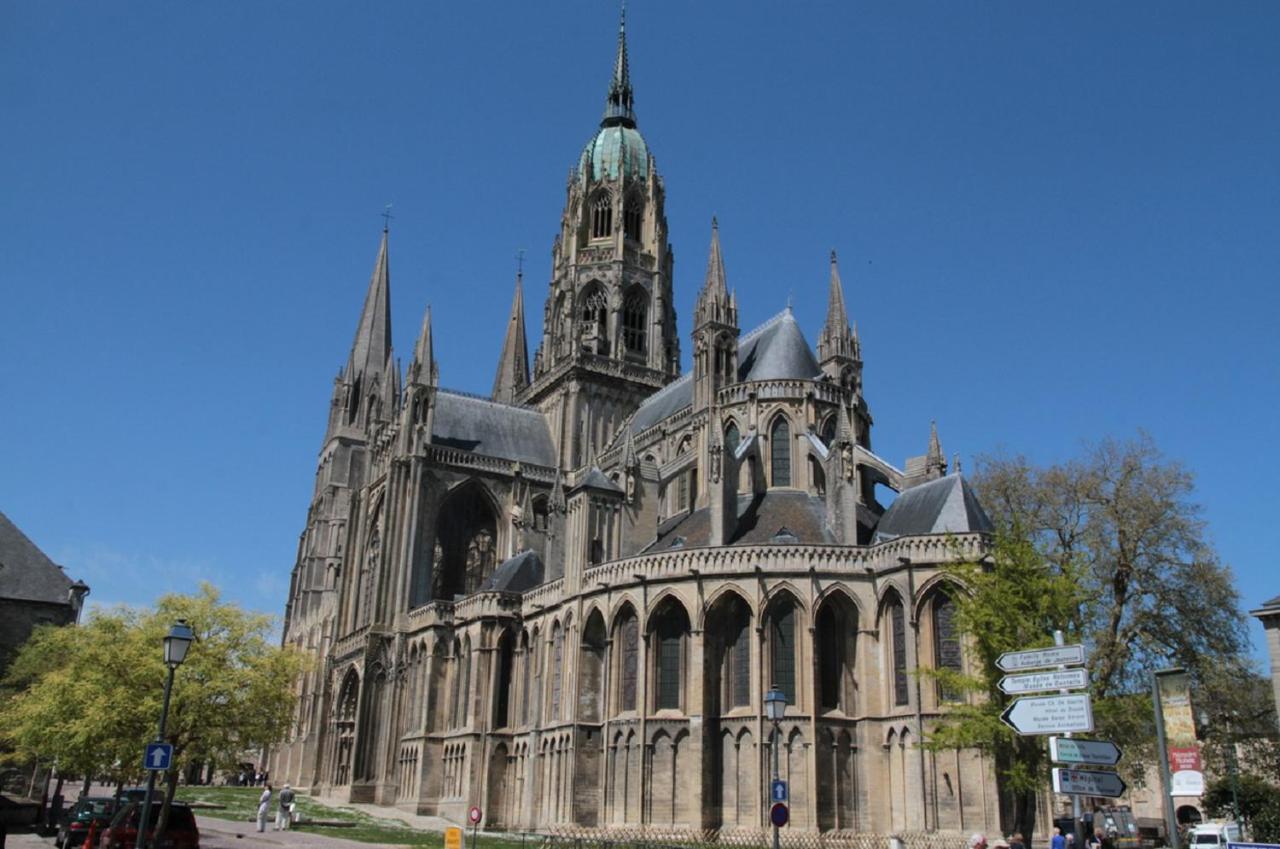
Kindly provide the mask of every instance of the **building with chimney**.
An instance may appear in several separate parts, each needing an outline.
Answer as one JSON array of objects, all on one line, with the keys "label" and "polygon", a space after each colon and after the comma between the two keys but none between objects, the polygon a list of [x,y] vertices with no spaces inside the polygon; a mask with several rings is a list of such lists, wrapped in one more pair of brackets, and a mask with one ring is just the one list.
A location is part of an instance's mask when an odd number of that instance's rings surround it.
[{"label": "building with chimney", "polygon": [[4,675],[9,663],[37,626],[45,625],[67,625],[77,623],[89,588],[83,581],[73,580],[38,547],[4,514],[0,512],[0,678]]},{"label": "building with chimney", "polygon": [[[936,431],[919,430],[926,453],[900,468],[874,452],[861,344],[849,320],[837,257],[830,256],[827,317],[812,348],[789,307],[755,329],[743,329],[716,223],[711,221],[705,278],[683,335],[678,327],[663,179],[636,121],[624,29],[620,29],[604,115],[577,159],[568,185],[541,314],[541,341],[530,362],[520,276],[490,397],[444,389],[427,312],[403,375],[391,351],[389,235],[384,231],[348,360],[334,382],[315,485],[292,576],[284,638],[318,659],[300,684],[296,734],[272,754],[272,776],[318,793],[462,820],[472,804],[482,808],[485,828],[532,829],[640,827],[667,832],[760,830],[766,823],[773,753],[789,788],[792,830],[875,833],[985,830],[999,822],[993,763],[979,750],[930,753],[917,744],[950,698],[917,668],[966,666],[942,564],[984,554],[992,526],[964,478],[946,463]],[[789,704],[775,739],[761,700],[772,685]],[[898,493],[887,510],[877,499],[877,486]],[[681,374],[681,343],[691,350],[692,371]]]}]

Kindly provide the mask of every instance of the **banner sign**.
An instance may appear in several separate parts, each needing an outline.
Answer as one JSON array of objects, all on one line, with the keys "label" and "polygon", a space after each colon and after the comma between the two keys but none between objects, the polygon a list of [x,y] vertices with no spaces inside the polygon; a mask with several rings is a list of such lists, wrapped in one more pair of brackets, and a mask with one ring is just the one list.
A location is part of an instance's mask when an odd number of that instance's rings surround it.
[{"label": "banner sign", "polygon": [[[1190,697],[1190,676],[1184,672],[1158,674],[1157,683],[1165,729],[1168,758],[1171,772],[1181,774],[1180,791],[1177,795],[1199,795],[1192,790],[1198,786],[1190,772],[1199,775],[1202,771],[1201,749],[1196,738],[1195,720]],[[1203,793],[1203,779],[1201,775],[1198,792]]]}]

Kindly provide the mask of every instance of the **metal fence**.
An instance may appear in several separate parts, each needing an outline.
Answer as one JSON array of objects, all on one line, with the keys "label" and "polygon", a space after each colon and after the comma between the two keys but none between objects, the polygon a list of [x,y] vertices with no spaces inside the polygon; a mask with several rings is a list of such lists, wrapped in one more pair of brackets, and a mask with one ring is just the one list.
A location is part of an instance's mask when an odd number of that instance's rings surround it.
[{"label": "metal fence", "polygon": [[[556,828],[547,833],[506,833],[500,838],[505,845],[518,844],[523,849],[772,849],[772,831],[741,829],[727,830],[666,829],[652,826],[647,828],[625,827],[592,829],[577,827]],[[862,832],[802,832],[783,829],[779,836],[783,849],[965,849],[967,835],[954,832],[921,832],[892,835]]]}]

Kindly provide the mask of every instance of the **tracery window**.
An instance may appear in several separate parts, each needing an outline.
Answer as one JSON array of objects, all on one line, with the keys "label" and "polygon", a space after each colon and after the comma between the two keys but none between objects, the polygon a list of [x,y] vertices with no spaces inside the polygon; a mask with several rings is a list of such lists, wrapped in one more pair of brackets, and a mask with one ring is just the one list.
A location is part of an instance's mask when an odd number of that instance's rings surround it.
[{"label": "tracery window", "polygon": [[[947,593],[939,592],[932,608],[933,619],[934,655],[936,668],[960,672],[962,663],[961,646],[955,619],[955,603]],[[956,690],[939,682],[938,695],[940,701],[955,701],[960,697]]]},{"label": "tracery window", "polygon": [[632,353],[641,354],[645,353],[647,340],[647,324],[648,298],[643,289],[638,289],[629,294],[624,305],[623,316],[623,340],[627,351]]},{"label": "tracery window", "polygon": [[740,609],[735,610],[736,616],[731,620],[726,638],[724,670],[726,677],[724,692],[728,708],[750,706],[750,678],[751,672],[749,635],[750,635],[749,613],[743,605]]},{"label": "tracery window", "polygon": [[906,633],[905,610],[902,602],[898,600],[892,603],[890,614],[892,659],[894,694],[894,706],[905,706],[909,702],[906,648]]},{"label": "tracery window", "polygon": [[735,453],[741,438],[736,422],[730,421],[725,430],[724,441],[727,452],[731,454]]},{"label": "tracery window", "polygon": [[560,712],[562,688],[563,651],[564,644],[563,639],[563,632],[557,627],[553,635],[552,685],[550,717],[553,721],[560,718]]},{"label": "tracery window", "polygon": [[680,709],[682,704],[682,687],[685,641],[689,629],[687,617],[677,603],[670,603],[665,610],[656,616],[653,628],[653,641],[655,660],[653,681],[655,685],[654,709]]},{"label": "tracery window", "polygon": [[783,598],[773,606],[770,624],[771,685],[782,691],[786,696],[788,704],[796,704],[795,670],[796,638],[796,608],[790,598]]},{"label": "tracery window", "polygon": [[643,208],[642,203],[636,196],[627,199],[624,215],[624,232],[627,238],[639,241],[642,235],[642,218]]},{"label": "tracery window", "polygon": [[820,438],[826,446],[830,447],[834,441],[837,430],[837,419],[836,415],[831,415],[824,421],[821,429]]},{"label": "tracery window", "polygon": [[613,231],[613,209],[612,200],[608,193],[602,192],[595,199],[592,209],[592,238],[604,238],[610,236]]},{"label": "tracery window", "polygon": [[773,423],[770,433],[770,444],[772,485],[776,487],[791,486],[791,450],[789,421],[783,416],[779,416]]}]

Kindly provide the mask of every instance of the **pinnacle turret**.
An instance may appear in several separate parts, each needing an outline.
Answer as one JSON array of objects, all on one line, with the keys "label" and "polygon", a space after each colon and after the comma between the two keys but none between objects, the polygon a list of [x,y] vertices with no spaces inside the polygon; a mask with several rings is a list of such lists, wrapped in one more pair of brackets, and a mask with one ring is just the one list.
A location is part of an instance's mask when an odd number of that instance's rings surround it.
[{"label": "pinnacle turret", "polygon": [[935,420],[931,424],[929,444],[925,462],[926,469],[931,477],[939,477],[945,474],[947,469],[947,463],[941,447]]},{"label": "pinnacle turret", "polygon": [[518,395],[529,384],[528,352],[525,329],[522,287],[522,273],[517,273],[511,312],[492,390],[492,400],[513,405]]},{"label": "pinnacle turret", "polygon": [[694,323],[695,329],[709,323],[713,323],[737,327],[736,300],[729,295],[720,243],[717,220],[713,217],[711,241],[706,276],[695,307]]},{"label": "pinnacle turret", "polygon": [[431,309],[429,304],[425,311],[419,336],[415,344],[414,354],[408,368],[406,377],[409,384],[434,385],[438,384],[438,368],[434,358],[432,335],[432,326]]},{"label": "pinnacle turret", "polygon": [[737,380],[737,339],[739,334],[736,301],[728,292],[717,222],[713,216],[711,241],[706,276],[694,310],[694,410],[700,410],[714,404],[719,389]]},{"label": "pinnacle turret", "polygon": [[615,61],[607,96],[602,126],[620,125],[634,128],[636,123],[633,108],[633,92],[629,75],[629,67],[625,31],[625,5],[621,12]]},{"label": "pinnacle turret", "polygon": [[818,359],[824,362],[837,357],[855,361],[861,359],[856,333],[851,331],[840,277],[836,252],[832,250],[830,256],[830,275],[828,308],[825,322],[818,341]]}]

